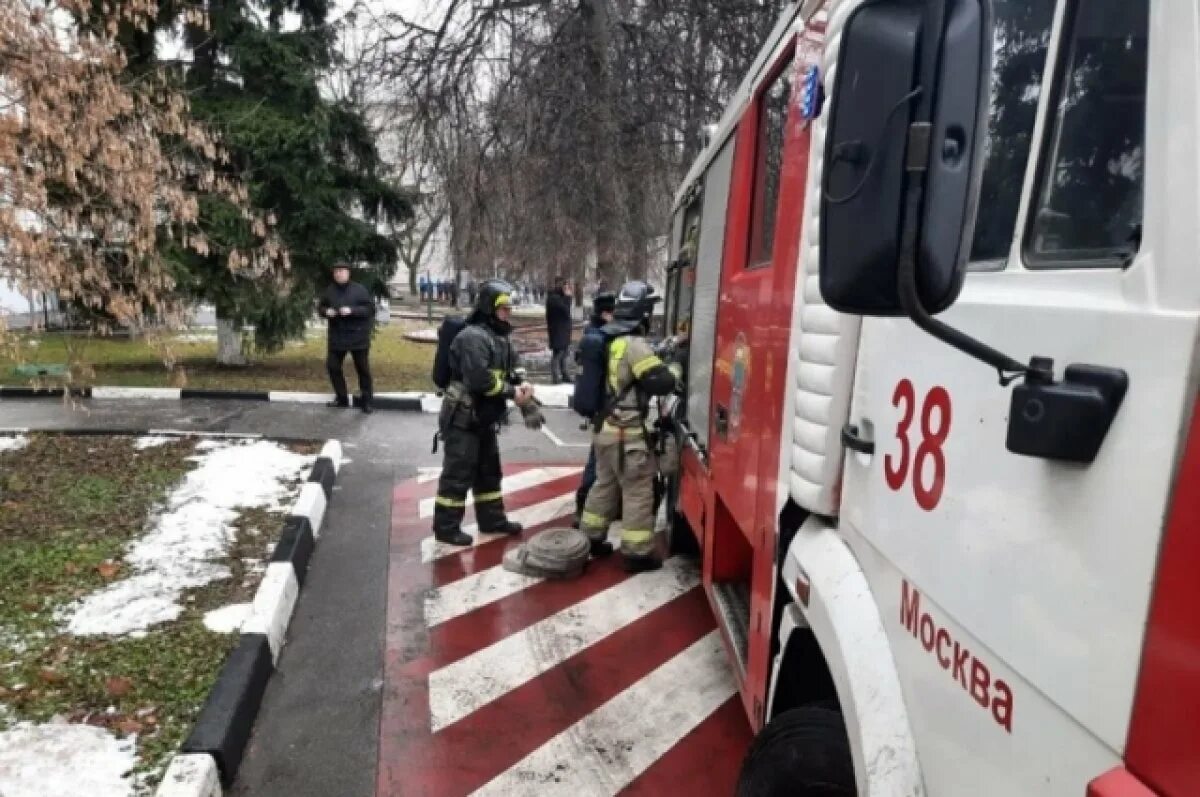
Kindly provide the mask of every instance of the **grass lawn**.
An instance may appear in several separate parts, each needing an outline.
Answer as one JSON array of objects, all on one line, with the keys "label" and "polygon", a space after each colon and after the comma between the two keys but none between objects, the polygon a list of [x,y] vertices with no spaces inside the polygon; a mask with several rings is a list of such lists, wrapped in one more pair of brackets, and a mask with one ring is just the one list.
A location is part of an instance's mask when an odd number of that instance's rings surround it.
[{"label": "grass lawn", "polygon": [[[307,339],[290,343],[280,352],[255,357],[250,367],[225,367],[215,364],[216,333],[189,333],[166,339],[165,345],[176,366],[168,369],[162,348],[147,341],[116,337],[83,337],[52,333],[20,338],[23,362],[30,364],[81,363],[73,370],[71,383],[80,385],[193,387],[202,388],[289,390],[331,392],[325,368],[326,340],[323,331],[313,330]],[[371,360],[376,392],[432,389],[429,377],[434,351],[433,345],[405,340],[404,332],[425,324],[395,320],[379,329],[372,345]],[[0,350],[0,384],[12,386],[32,384],[31,378],[16,373],[17,361]],[[358,389],[349,356],[344,364],[351,390]]]},{"label": "grass lawn", "polygon": [[[0,758],[21,762],[16,736],[32,728],[56,731],[49,721],[106,729],[115,740],[134,740],[136,773],[147,777],[130,779],[130,794],[149,793],[159,773],[190,730],[226,655],[237,641],[237,634],[209,630],[204,623],[206,612],[252,601],[269,547],[278,531],[284,511],[271,501],[229,510],[223,532],[224,556],[206,560],[227,568],[228,575],[177,594],[178,617],[124,633],[70,632],[90,600],[114,591],[132,596],[109,613],[102,600],[91,622],[108,623],[113,616],[132,615],[149,593],[134,587],[148,573],[144,558],[133,564],[133,543],[143,544],[163,516],[211,524],[220,510],[196,513],[194,496],[176,504],[169,500],[203,468],[202,458],[239,443],[208,443],[190,439],[157,440],[143,448],[131,437],[34,436],[26,438],[0,437]],[[279,452],[286,480],[272,484],[280,496],[293,495],[316,447],[303,445]],[[185,556],[166,546],[159,566],[169,568]],[[245,457],[246,450],[226,450],[226,456]],[[73,766],[85,768],[96,762],[76,761]]]}]

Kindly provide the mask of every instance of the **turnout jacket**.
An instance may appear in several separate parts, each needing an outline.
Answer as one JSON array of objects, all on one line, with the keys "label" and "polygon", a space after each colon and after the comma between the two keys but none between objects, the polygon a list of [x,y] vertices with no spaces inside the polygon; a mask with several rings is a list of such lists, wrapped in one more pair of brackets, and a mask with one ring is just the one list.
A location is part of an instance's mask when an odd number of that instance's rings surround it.
[{"label": "turnout jacket", "polygon": [[476,419],[483,425],[498,423],[506,413],[508,400],[515,396],[515,388],[508,380],[508,376],[520,363],[509,337],[500,335],[485,323],[469,323],[453,340],[448,354],[452,381],[460,382],[475,410]]}]

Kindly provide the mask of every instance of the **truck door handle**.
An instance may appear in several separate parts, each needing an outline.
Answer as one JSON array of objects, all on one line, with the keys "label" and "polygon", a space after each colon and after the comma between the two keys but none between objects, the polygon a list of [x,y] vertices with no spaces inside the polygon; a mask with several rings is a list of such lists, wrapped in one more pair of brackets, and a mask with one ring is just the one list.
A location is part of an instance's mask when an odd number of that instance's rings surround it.
[{"label": "truck door handle", "polygon": [[720,404],[716,404],[716,414],[715,425],[717,433],[723,437],[727,437],[729,424],[729,413],[728,408]]},{"label": "truck door handle", "polygon": [[874,454],[875,450],[875,443],[861,437],[858,426],[853,424],[845,424],[841,432],[841,436],[842,444],[847,448],[856,452],[869,456]]}]

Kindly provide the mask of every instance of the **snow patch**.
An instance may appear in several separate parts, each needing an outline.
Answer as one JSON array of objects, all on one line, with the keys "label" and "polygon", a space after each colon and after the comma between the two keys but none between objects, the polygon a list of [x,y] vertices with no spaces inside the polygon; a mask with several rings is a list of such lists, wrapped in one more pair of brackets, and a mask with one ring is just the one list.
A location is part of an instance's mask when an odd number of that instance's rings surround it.
[{"label": "snow patch", "polygon": [[196,447],[204,451],[191,459],[199,464],[168,497],[166,505],[151,521],[148,533],[131,545],[124,559],[133,574],[65,608],[59,615],[68,632],[78,635],[123,635],[177,619],[182,612],[181,593],[230,576],[230,569],[221,563],[236,535],[233,525],[241,509],[257,507],[281,511],[294,493],[293,485],[313,463],[313,456],[297,454],[271,441],[241,441],[205,440]]},{"label": "snow patch", "polygon": [[29,443],[28,437],[20,434],[15,436],[4,436],[0,437],[0,453],[19,450],[25,448]]},{"label": "snow patch", "polygon": [[251,607],[251,603],[240,603],[226,606],[206,613],[203,621],[206,628],[212,632],[224,634],[233,633],[239,630],[249,615]]},{"label": "snow patch", "polygon": [[[28,640],[23,638],[16,632],[2,626],[0,626],[0,650],[8,651],[16,655],[24,654],[28,650],[29,644]],[[0,797],[4,794],[0,791]]]},{"label": "snow patch", "polygon": [[135,766],[136,737],[120,739],[104,728],[61,722],[38,724],[23,722],[0,734],[0,791],[6,797],[128,797],[133,793],[134,781],[128,775]]},{"label": "snow patch", "polygon": [[143,450],[161,446],[170,442],[175,438],[159,435],[148,435],[136,439],[134,445],[137,450]]}]

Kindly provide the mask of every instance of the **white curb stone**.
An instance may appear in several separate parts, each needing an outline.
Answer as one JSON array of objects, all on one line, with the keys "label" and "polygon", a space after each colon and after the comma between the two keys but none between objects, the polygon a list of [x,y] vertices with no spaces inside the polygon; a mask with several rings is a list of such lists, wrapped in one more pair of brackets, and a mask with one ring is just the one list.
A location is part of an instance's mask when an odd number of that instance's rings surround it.
[{"label": "white curb stone", "polygon": [[314,538],[318,538],[326,507],[326,498],[320,483],[306,482],[302,488],[292,510],[293,515],[306,516],[309,520]]},{"label": "white curb stone", "polygon": [[222,797],[218,769],[214,760],[209,754],[179,754],[172,759],[156,792],[156,797]]},{"label": "white curb stone", "polygon": [[180,400],[182,391],[178,388],[134,387],[125,387],[97,386],[92,389],[92,399],[169,399]]},{"label": "white curb stone", "polygon": [[271,650],[273,663],[277,663],[282,648],[285,642],[286,631],[299,593],[299,587],[293,566],[287,562],[276,562],[269,565],[256,593],[249,616],[241,629],[241,633],[258,633],[266,636]]},{"label": "white curb stone", "polygon": [[338,440],[330,440],[324,444],[318,456],[327,458],[331,461],[336,475],[340,473],[340,469],[343,457],[343,452],[341,444]]}]

